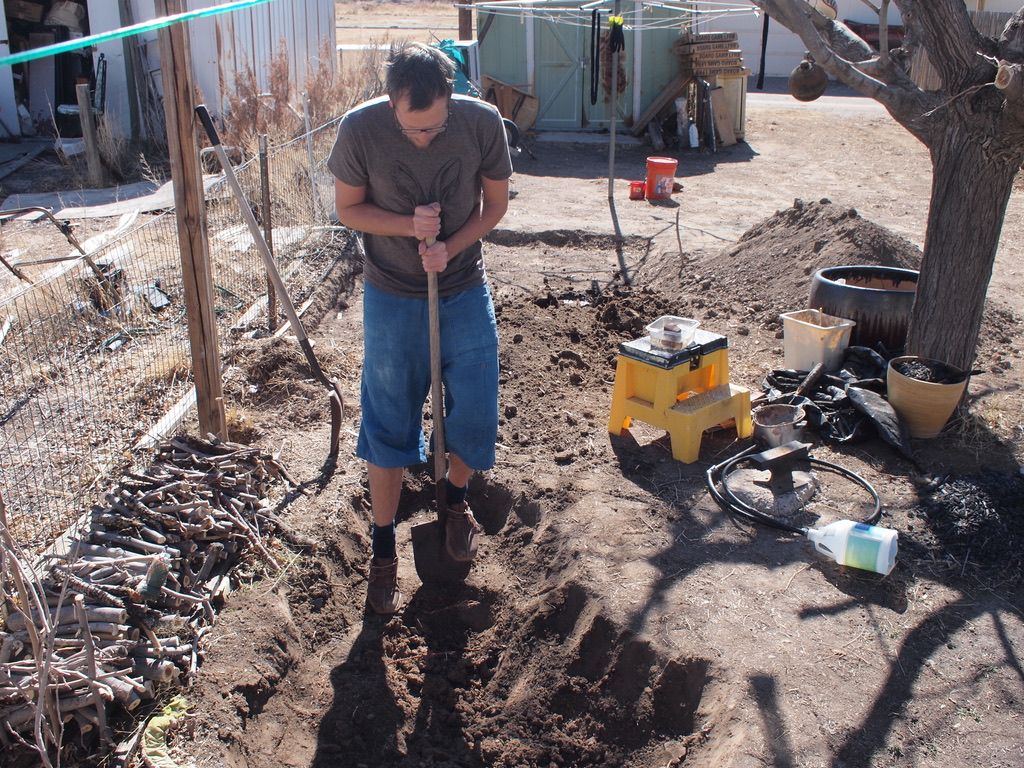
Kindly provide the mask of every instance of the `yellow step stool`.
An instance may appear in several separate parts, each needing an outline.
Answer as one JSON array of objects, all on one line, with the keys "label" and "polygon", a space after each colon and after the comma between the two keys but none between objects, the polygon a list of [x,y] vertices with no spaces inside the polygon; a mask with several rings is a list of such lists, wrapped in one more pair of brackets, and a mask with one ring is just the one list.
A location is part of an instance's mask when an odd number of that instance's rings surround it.
[{"label": "yellow step stool", "polygon": [[652,349],[647,338],[620,345],[608,427],[610,435],[620,435],[634,418],[669,432],[674,458],[686,464],[698,460],[703,431],[733,421],[739,438],[752,435],[749,389],[729,383],[728,349],[725,337],[698,329],[693,346],[679,352],[667,353]]}]

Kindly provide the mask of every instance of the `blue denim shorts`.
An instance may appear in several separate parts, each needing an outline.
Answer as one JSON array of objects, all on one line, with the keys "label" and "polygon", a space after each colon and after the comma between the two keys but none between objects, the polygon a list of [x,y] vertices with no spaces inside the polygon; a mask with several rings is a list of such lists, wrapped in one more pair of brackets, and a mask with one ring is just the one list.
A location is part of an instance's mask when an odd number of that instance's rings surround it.
[{"label": "blue denim shorts", "polygon": [[[362,418],[356,452],[359,457],[382,468],[404,467],[427,461],[427,455],[423,429],[423,407],[430,388],[429,314],[427,299],[396,296],[364,283],[364,360],[361,385]],[[454,453],[473,470],[485,470],[494,466],[498,419],[498,342],[494,310],[488,286],[482,285],[439,299],[442,371],[445,394],[445,450]]]}]

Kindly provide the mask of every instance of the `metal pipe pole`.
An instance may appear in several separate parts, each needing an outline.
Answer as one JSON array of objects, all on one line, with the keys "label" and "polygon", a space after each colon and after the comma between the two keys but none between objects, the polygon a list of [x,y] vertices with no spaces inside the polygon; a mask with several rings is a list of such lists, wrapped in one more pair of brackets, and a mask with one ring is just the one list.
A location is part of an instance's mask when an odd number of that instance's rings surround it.
[{"label": "metal pipe pole", "polygon": [[[618,220],[614,197],[615,163],[618,92],[618,69],[620,53],[617,49],[612,53],[611,76],[609,139],[608,201],[615,234],[616,250],[621,275],[626,286],[631,283],[624,257],[622,232]],[[617,18],[620,14],[620,0],[615,0],[613,14]],[[609,32],[609,44],[612,39]],[[638,83],[633,85],[638,88]]]}]

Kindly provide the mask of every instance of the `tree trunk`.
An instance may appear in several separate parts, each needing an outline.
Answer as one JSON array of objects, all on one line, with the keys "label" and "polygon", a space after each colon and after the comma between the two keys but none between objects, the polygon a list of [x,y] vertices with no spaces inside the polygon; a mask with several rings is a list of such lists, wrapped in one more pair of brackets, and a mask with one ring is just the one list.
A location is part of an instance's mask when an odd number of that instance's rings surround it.
[{"label": "tree trunk", "polygon": [[973,366],[987,290],[997,250],[1005,212],[1019,163],[1002,153],[994,157],[971,135],[969,125],[952,120],[931,149],[933,168],[932,194],[916,301],[912,312],[907,341],[907,352],[937,359],[965,369]]}]

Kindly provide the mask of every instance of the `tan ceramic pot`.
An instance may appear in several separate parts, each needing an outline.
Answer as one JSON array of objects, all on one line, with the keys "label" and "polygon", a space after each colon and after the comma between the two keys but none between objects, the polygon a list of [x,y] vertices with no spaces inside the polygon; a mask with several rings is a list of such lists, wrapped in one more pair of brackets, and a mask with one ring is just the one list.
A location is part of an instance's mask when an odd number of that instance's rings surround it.
[{"label": "tan ceramic pot", "polygon": [[[959,369],[939,361],[913,356],[901,356],[890,361],[887,370],[887,398],[913,438],[934,438],[941,432],[963,396],[967,380],[967,374]],[[930,368],[940,367],[952,375],[953,383],[937,383],[909,377],[898,370],[902,363],[919,362]]]}]

